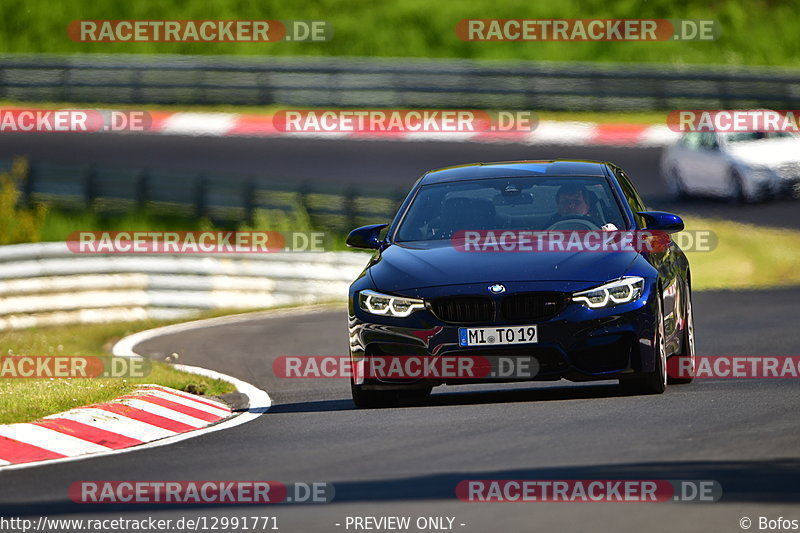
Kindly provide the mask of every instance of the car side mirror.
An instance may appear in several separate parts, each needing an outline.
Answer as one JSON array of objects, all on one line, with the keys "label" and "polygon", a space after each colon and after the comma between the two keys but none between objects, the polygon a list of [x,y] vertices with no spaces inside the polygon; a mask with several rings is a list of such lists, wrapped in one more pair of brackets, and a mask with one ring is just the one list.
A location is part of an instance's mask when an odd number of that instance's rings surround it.
[{"label": "car side mirror", "polygon": [[382,229],[388,226],[388,224],[374,224],[357,228],[350,232],[346,240],[346,245],[353,248],[372,249],[379,249],[384,242],[379,239],[379,234]]},{"label": "car side mirror", "polygon": [[636,213],[645,219],[646,225],[643,229],[655,231],[662,231],[666,233],[675,233],[684,230],[684,221],[677,215],[670,213],[658,211],[645,211]]}]

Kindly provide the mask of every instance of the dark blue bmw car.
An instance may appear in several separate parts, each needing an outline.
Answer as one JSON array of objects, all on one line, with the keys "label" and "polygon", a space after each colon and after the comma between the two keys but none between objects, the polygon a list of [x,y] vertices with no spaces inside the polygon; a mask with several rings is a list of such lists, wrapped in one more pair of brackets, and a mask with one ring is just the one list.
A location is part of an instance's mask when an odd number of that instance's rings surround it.
[{"label": "dark blue bmw car", "polygon": [[[694,369],[694,344],[690,267],[684,254],[668,235],[683,229],[683,221],[676,215],[648,210],[624,170],[608,162],[560,160],[487,163],[451,167],[428,172],[416,182],[391,223],[361,227],[349,233],[348,246],[375,250],[374,256],[349,290],[350,354],[354,367],[388,356],[489,361],[490,371],[468,376],[436,372],[419,375],[393,375],[356,372],[351,380],[352,397],[358,408],[392,405],[404,398],[425,399],[434,386],[484,382],[550,380],[587,381],[617,379],[625,390],[637,393],[663,393],[668,382],[687,383],[692,377],[668,378],[667,358],[675,358]],[[472,253],[464,249],[464,235],[479,239],[502,232],[570,232],[605,235],[644,230],[667,234],[666,245],[659,248],[508,250],[493,245]]]}]

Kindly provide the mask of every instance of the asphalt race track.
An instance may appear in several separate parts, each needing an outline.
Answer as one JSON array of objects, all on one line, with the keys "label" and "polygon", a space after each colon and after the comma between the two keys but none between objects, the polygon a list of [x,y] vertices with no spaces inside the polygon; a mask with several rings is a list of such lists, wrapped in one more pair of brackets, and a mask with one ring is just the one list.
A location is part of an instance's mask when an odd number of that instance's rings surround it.
[{"label": "asphalt race track", "polygon": [[[214,369],[240,378],[268,391],[275,403],[269,412],[250,423],[164,447],[96,459],[0,473],[0,515],[99,518],[178,518],[182,516],[276,516],[279,529],[286,532],[345,531],[346,516],[450,516],[456,531],[741,531],[739,520],[747,515],[757,531],[759,517],[800,519],[800,397],[797,380],[699,380],[687,386],[672,386],[661,396],[624,396],[615,382],[532,384],[438,388],[427,405],[375,410],[355,410],[345,380],[279,379],[271,371],[274,358],[283,355],[343,355],[347,353],[346,312],[333,309],[299,316],[277,316],[163,336],[140,344],[136,351],[159,358],[177,351],[184,363]],[[108,159],[108,163],[146,160],[154,167],[229,169],[234,172],[260,171],[274,176],[411,183],[423,169],[474,160],[564,157],[610,159],[629,171],[651,203],[666,206],[657,176],[659,149],[597,148],[434,143],[405,143],[99,136],[95,145],[73,136],[46,135],[33,139],[10,135],[0,149],[0,157],[26,149],[29,154],[43,159],[69,161]],[[263,506],[81,505],[69,501],[68,486],[78,480],[265,480],[334,483],[337,496],[332,504]],[[745,292],[698,292],[694,296],[699,355],[798,355],[800,289]],[[718,480],[724,492],[718,503],[462,503],[454,497],[455,484],[464,479],[682,479]],[[736,208],[717,202],[700,201],[689,204],[689,210],[766,224],[800,227],[796,203],[786,202]]]},{"label": "asphalt race track", "polygon": [[[429,405],[377,410],[355,410],[345,381],[314,379],[292,380],[274,378],[270,364],[279,355],[336,355],[346,353],[345,312],[334,310],[299,316],[262,319],[162,337],[140,344],[137,351],[158,357],[177,351],[187,363],[208,367],[239,377],[269,391],[275,404],[267,414],[248,424],[164,447],[104,458],[4,473],[0,493],[2,514],[113,518],[262,515],[277,516],[282,531],[343,531],[346,516],[454,516],[457,531],[735,531],[742,516],[790,517],[800,515],[800,433],[797,426],[800,397],[795,380],[699,380],[689,386],[673,386],[662,396],[623,396],[614,382],[580,385],[563,382],[551,384],[452,387],[435,392]],[[77,480],[229,480],[326,481],[337,487],[334,504],[206,507],[77,505],[67,499],[68,485]],[[571,479],[699,479],[719,481],[724,498],[718,503],[466,503],[455,500],[453,487],[463,479]],[[746,299],[732,291],[695,294],[699,354],[797,354],[797,302],[800,290],[748,292]]]},{"label": "asphalt race track", "polygon": [[289,138],[201,137],[150,135],[92,134],[90,143],[85,134],[54,133],[46,134],[5,133],[0,144],[0,159],[24,154],[33,159],[65,164],[89,164],[142,167],[179,171],[204,172],[212,174],[259,175],[283,181],[289,180],[372,185],[407,190],[422,173],[431,169],[480,161],[571,158],[611,161],[625,169],[633,179],[641,193],[653,208],[720,218],[728,218],[756,224],[800,228],[800,205],[797,200],[782,200],[742,207],[719,200],[695,200],[677,205],[670,200],[660,177],[659,165],[661,148],[500,144],[429,141],[418,142],[293,139]]}]

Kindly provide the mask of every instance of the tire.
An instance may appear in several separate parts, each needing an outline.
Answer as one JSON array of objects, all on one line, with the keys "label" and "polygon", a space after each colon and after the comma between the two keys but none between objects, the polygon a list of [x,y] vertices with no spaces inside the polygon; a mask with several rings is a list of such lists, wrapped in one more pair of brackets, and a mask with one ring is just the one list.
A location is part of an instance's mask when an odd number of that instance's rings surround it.
[{"label": "tire", "polygon": [[673,197],[677,200],[682,200],[688,198],[689,195],[678,170],[676,167],[672,167],[669,172],[668,179],[668,187]]},{"label": "tire", "polygon": [[742,204],[746,203],[748,199],[746,195],[741,177],[736,170],[732,170],[730,176],[730,187],[731,193],[729,199],[732,203],[738,204]]},{"label": "tire", "polygon": [[655,343],[657,350],[658,359],[656,362],[656,368],[651,372],[644,372],[637,376],[629,378],[620,379],[620,385],[626,392],[640,394],[660,394],[666,391],[667,383],[667,359],[664,330],[663,309],[659,289],[659,296],[657,297],[658,307],[656,319],[658,322],[656,333]]},{"label": "tire", "polygon": [[354,403],[358,408],[365,409],[392,407],[397,405],[399,401],[399,395],[397,391],[364,390],[362,385],[357,385],[350,381],[351,391],[351,395]]},{"label": "tire", "polygon": [[687,384],[692,382],[696,370],[695,339],[693,313],[691,297],[691,291],[687,288],[686,309],[686,326],[683,332],[683,337],[681,345],[681,351],[671,357],[668,366],[676,369],[675,375],[682,366],[690,367],[689,377],[674,377],[668,376],[668,384]]}]

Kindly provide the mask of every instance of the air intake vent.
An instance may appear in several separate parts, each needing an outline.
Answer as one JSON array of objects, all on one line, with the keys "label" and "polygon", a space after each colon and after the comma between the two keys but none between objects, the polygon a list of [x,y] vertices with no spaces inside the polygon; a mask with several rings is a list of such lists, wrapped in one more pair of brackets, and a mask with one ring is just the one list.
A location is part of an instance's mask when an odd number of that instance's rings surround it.
[{"label": "air intake vent", "polygon": [[493,304],[491,298],[475,296],[477,297],[466,297],[444,298],[433,301],[432,306],[433,313],[441,320],[446,322],[463,323],[469,323],[490,322],[494,319]]},{"label": "air intake vent", "polygon": [[509,295],[504,298],[502,304],[502,313],[504,318],[509,321],[538,321],[550,319],[564,310],[568,303],[568,299],[564,293],[554,292],[537,292],[535,293],[526,293]]}]

